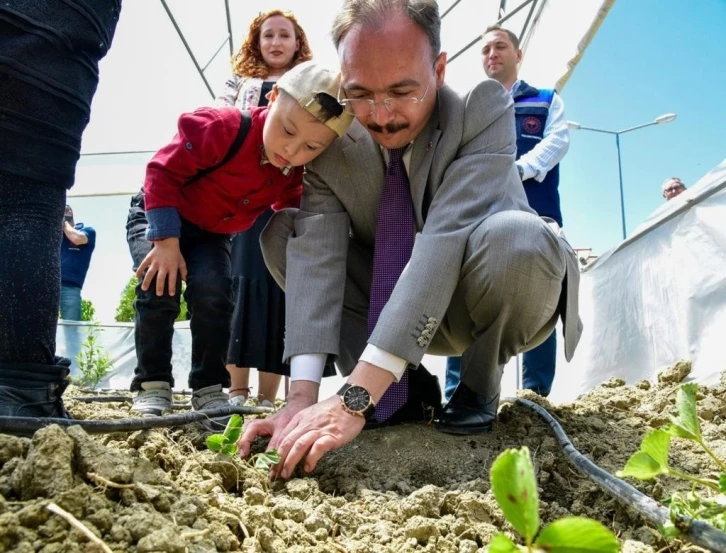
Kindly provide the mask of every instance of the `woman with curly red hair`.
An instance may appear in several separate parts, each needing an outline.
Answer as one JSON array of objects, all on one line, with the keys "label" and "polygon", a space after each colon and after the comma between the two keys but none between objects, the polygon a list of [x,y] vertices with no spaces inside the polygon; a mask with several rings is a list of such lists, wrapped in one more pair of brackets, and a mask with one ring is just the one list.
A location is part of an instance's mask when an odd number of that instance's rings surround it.
[{"label": "woman with curly red hair", "polygon": [[[285,314],[284,294],[267,270],[259,244],[259,236],[273,213],[271,209],[259,217],[252,228],[235,236],[232,243],[232,268],[235,305],[232,320],[227,363],[227,368],[231,376],[230,404],[243,404],[249,395],[249,367],[256,367],[259,372],[258,401],[268,407],[274,403],[282,375],[289,374],[289,365],[282,364]],[[223,93],[216,99],[219,106],[234,106],[241,110],[267,105],[267,95],[279,77],[298,64],[311,59],[312,55],[305,33],[292,13],[276,9],[261,14],[251,22],[245,42],[232,60],[233,77],[227,81]]]}]

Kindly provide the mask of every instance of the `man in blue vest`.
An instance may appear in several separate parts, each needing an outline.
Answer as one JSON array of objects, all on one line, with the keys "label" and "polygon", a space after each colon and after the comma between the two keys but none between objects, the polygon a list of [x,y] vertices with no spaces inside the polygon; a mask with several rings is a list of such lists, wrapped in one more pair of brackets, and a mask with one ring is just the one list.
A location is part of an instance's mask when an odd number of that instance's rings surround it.
[{"label": "man in blue vest", "polygon": [[96,233],[94,229],[81,223],[76,224],[71,206],[66,205],[64,219],[62,225],[63,233],[61,247],[61,280],[60,315],[63,320],[81,321],[81,292],[89,267],[96,240]]},{"label": "man in blue vest", "polygon": [[[517,136],[517,167],[530,205],[540,216],[550,218],[561,227],[563,225],[558,187],[559,183],[559,163],[569,148],[569,133],[564,113],[564,103],[554,89],[537,89],[518,78],[518,65],[523,57],[518,37],[510,31],[496,25],[487,28],[482,37],[482,64],[487,76],[498,81],[511,93],[515,103],[515,120]],[[523,387],[546,397],[550,392],[555,373],[557,344],[555,331],[539,346],[523,354]],[[460,368],[460,358],[448,358],[447,362],[445,394],[448,399],[459,382]]]}]

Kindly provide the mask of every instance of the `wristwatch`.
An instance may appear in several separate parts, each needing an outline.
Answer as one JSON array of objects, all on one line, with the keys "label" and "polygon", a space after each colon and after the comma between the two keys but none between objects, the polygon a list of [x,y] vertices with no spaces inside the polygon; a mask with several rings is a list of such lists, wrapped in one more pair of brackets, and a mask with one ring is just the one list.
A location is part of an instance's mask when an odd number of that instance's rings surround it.
[{"label": "wristwatch", "polygon": [[337,393],[341,398],[342,406],[344,410],[351,414],[363,417],[366,421],[370,419],[375,410],[375,405],[372,400],[369,392],[361,386],[356,385],[352,385],[345,383]]}]

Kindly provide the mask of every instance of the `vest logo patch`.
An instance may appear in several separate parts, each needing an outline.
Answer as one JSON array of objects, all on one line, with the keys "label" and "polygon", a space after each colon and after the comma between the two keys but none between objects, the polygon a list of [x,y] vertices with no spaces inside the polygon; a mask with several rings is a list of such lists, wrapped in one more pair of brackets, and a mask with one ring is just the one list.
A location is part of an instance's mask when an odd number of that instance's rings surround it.
[{"label": "vest logo patch", "polygon": [[542,130],[542,125],[540,121],[537,117],[532,116],[528,116],[523,119],[522,124],[522,130],[528,134],[539,134]]}]

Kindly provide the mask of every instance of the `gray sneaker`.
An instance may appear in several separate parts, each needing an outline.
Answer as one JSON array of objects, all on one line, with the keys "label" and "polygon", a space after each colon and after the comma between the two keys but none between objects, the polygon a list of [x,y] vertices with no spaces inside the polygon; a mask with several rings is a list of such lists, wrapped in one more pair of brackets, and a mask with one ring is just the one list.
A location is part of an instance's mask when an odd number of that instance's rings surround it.
[{"label": "gray sneaker", "polygon": [[[230,406],[229,395],[223,391],[222,384],[217,384],[194,391],[191,400],[192,407],[194,411],[215,409]],[[225,415],[223,417],[214,419],[209,419],[202,421],[202,425],[207,429],[214,432],[223,432],[230,417]]]},{"label": "gray sneaker", "polygon": [[172,391],[169,383],[164,381],[150,381],[141,383],[142,390],[137,393],[133,400],[131,411],[135,412],[143,416],[162,416],[172,410]]}]

